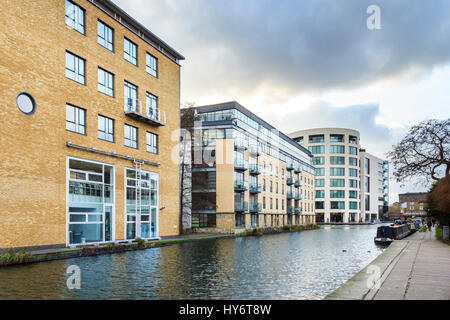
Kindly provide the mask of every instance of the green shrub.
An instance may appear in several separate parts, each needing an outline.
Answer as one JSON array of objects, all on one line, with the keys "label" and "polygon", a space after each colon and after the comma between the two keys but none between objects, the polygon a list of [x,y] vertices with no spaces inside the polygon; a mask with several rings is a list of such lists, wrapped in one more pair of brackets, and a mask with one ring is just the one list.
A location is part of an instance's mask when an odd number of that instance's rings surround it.
[{"label": "green shrub", "polygon": [[146,248],[147,246],[147,244],[145,240],[140,238],[139,238],[137,239],[136,240],[136,241],[138,248]]}]

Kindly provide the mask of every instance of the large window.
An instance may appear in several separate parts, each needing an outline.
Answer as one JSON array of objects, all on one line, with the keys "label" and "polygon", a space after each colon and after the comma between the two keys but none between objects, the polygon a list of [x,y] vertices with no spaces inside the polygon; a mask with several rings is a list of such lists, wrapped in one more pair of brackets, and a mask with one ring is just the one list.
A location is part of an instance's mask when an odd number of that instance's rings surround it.
[{"label": "large window", "polygon": [[335,154],[344,154],[345,152],[345,146],[339,145],[330,145],[330,153]]},{"label": "large window", "polygon": [[345,191],[343,190],[330,190],[330,198],[345,198]]},{"label": "large window", "polygon": [[325,168],[316,168],[315,171],[315,176],[324,176],[325,174]]},{"label": "large window", "polygon": [[114,206],[114,168],[110,166],[94,162],[90,162],[73,159],[69,159],[68,164],[68,213],[69,233],[68,238],[69,244],[79,244],[103,242],[114,240],[113,224]]},{"label": "large window", "polygon": [[129,62],[135,65],[137,65],[137,45],[131,41],[126,38],[124,38],[124,58]]},{"label": "large window", "polygon": [[193,213],[192,216],[192,228],[215,228],[216,226],[216,214],[195,213]]},{"label": "large window", "polygon": [[330,164],[333,165],[344,165],[345,163],[345,157],[339,156],[330,156]]},{"label": "large window", "polygon": [[325,149],[323,145],[319,145],[321,146],[310,146],[308,147],[309,151],[313,154],[323,154],[325,153]]},{"label": "large window", "polygon": [[358,166],[358,159],[353,157],[349,157],[349,165],[354,166]]},{"label": "large window", "polygon": [[369,158],[365,158],[364,161],[364,166],[365,174],[370,174],[370,160]]},{"label": "large window", "polygon": [[367,193],[371,192],[370,191],[370,178],[366,176],[364,177],[365,191]]},{"label": "large window", "polygon": [[357,149],[356,147],[351,147],[350,145],[349,150],[349,154],[356,155],[358,154]]},{"label": "large window", "polygon": [[330,137],[330,142],[344,142],[344,135],[338,134],[331,134]]},{"label": "large window", "polygon": [[79,32],[83,34],[84,34],[84,25],[85,27],[84,16],[85,12],[84,9],[79,6],[68,0],[66,0],[65,3],[65,21],[66,25]]},{"label": "large window", "polygon": [[323,190],[315,190],[315,198],[324,198],[325,196],[325,191]]},{"label": "large window", "polygon": [[125,111],[138,111],[137,108],[137,86],[133,85],[133,84],[126,81],[124,81],[124,107]]},{"label": "large window", "polygon": [[137,128],[133,126],[125,124],[124,127],[124,142],[125,146],[138,149],[137,148]]},{"label": "large window", "polygon": [[352,188],[358,188],[358,184],[357,180],[351,179],[349,179],[349,187]]},{"label": "large window", "polygon": [[66,77],[81,84],[85,84],[85,60],[67,51],[66,52]]},{"label": "large window", "polygon": [[81,108],[66,104],[66,129],[70,131],[82,134],[85,134],[86,130],[85,125],[85,110]]},{"label": "large window", "polygon": [[315,179],[315,187],[324,187],[325,185],[325,180],[323,179]]},{"label": "large window", "polygon": [[324,141],[324,135],[310,135],[309,138],[309,143],[323,143]]},{"label": "large window", "polygon": [[98,138],[104,140],[111,142],[115,141],[114,140],[114,123],[113,119],[99,115],[98,116]]},{"label": "large window", "polygon": [[98,21],[98,43],[107,49],[111,51],[113,51],[113,29],[104,23],[100,21]]},{"label": "large window", "polygon": [[153,153],[156,154],[158,153],[158,136],[155,134],[150,132],[146,132],[146,148],[147,152]]},{"label": "large window", "polygon": [[353,177],[357,177],[357,169],[353,169],[351,167],[349,170],[349,176]]},{"label": "large window", "polygon": [[345,187],[345,179],[330,179],[330,187]]},{"label": "large window", "polygon": [[99,68],[98,69],[98,91],[110,96],[114,96],[114,87],[113,74],[103,69]]},{"label": "large window", "polygon": [[343,201],[331,201],[330,204],[330,208],[333,209],[345,209],[345,202]]},{"label": "large window", "polygon": [[148,92],[146,92],[146,100],[147,116],[153,119],[157,119],[157,101],[158,101],[156,96]]},{"label": "large window", "polygon": [[146,72],[150,74],[155,77],[157,77],[157,64],[158,66],[157,60],[158,62],[157,58],[152,55],[148,53],[146,53]]},{"label": "large window", "polygon": [[353,210],[358,209],[357,206],[357,202],[351,201],[349,203],[349,209]]},{"label": "large window", "polygon": [[325,164],[325,157],[321,156],[319,157],[313,157],[312,159],[312,163],[315,165],[321,165]]},{"label": "large window", "polygon": [[324,209],[324,201],[316,201],[315,204],[315,209]]},{"label": "large window", "polygon": [[157,227],[158,225],[158,174],[142,170],[126,169],[126,222],[126,239],[147,238],[152,238],[157,237],[158,233]]},{"label": "large window", "polygon": [[356,199],[357,199],[357,191],[349,191],[349,198]]},{"label": "large window", "polygon": [[370,195],[365,195],[365,209],[366,211],[370,211]]},{"label": "large window", "polygon": [[345,174],[345,168],[336,168],[332,167],[331,169],[330,167],[330,176],[344,176]]}]

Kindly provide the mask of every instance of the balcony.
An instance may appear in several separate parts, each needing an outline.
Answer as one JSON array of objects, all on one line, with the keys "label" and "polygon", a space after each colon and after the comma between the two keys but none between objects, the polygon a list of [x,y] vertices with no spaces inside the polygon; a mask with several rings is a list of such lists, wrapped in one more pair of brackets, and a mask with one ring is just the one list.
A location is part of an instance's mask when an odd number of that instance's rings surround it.
[{"label": "balcony", "polygon": [[248,182],[244,181],[235,181],[234,186],[235,191],[238,192],[243,192],[248,190]]},{"label": "balcony", "polygon": [[294,179],[294,186],[297,187],[301,187],[303,185],[303,181],[302,181],[298,179]]},{"label": "balcony", "polygon": [[294,172],[296,173],[300,173],[302,172],[302,168],[299,164],[295,164],[294,167]]},{"label": "balcony", "polygon": [[262,188],[261,185],[257,184],[250,184],[250,193],[255,194],[260,193],[262,192]]},{"label": "balcony", "polygon": [[293,214],[295,211],[294,207],[290,206],[288,206],[287,209],[287,213],[289,214]]},{"label": "balcony", "polygon": [[288,162],[287,164],[286,162],[286,169],[289,170],[294,170],[294,164],[292,162]]},{"label": "balcony", "polygon": [[294,182],[293,178],[292,177],[288,177],[286,180],[286,184],[288,185],[292,185]]},{"label": "balcony", "polygon": [[301,200],[301,196],[298,192],[294,192],[294,199],[297,200]]},{"label": "balcony", "polygon": [[248,202],[243,201],[241,202],[235,202],[234,205],[235,212],[247,212],[248,210]]},{"label": "balcony", "polygon": [[295,209],[295,214],[301,214],[302,213],[302,209],[298,207],[296,208]]},{"label": "balcony", "polygon": [[248,170],[248,161],[242,160],[235,160],[234,163],[234,167],[236,171],[244,171]]},{"label": "balcony", "polygon": [[293,199],[294,198],[294,194],[292,193],[293,192],[288,190],[286,193],[286,196],[288,200]]},{"label": "balcony", "polygon": [[248,149],[248,141],[245,140],[240,138],[234,138],[234,145],[236,149],[241,149],[245,150]]},{"label": "balcony", "polygon": [[135,120],[143,122],[153,126],[166,126],[166,116],[165,111],[161,110],[162,109],[152,107],[148,105],[144,102],[131,98],[125,98],[124,105],[124,111],[127,116]]},{"label": "balcony", "polygon": [[252,175],[260,175],[262,172],[262,170],[260,166],[256,164],[250,164],[250,169],[249,173]]},{"label": "balcony", "polygon": [[251,145],[250,144],[249,149],[250,154],[257,155],[257,156],[261,155],[261,147],[257,145]]},{"label": "balcony", "polygon": [[262,207],[260,203],[250,203],[250,206],[249,211],[252,213],[258,213],[262,211]]}]

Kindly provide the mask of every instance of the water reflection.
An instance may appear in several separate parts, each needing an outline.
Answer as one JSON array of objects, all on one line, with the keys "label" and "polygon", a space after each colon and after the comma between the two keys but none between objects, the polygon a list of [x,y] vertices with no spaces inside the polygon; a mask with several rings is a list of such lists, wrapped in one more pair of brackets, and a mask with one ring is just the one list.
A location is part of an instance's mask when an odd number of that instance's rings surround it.
[{"label": "water reflection", "polygon": [[[319,230],[304,232],[229,239],[209,240],[187,243],[140,251],[84,258],[80,258],[4,268],[0,268],[0,299],[202,299],[321,299],[360,270],[382,252],[383,248],[375,247],[373,240],[377,226],[324,226]],[[67,277],[65,273],[68,265],[77,265],[82,269],[81,290],[69,290],[66,285]]]}]

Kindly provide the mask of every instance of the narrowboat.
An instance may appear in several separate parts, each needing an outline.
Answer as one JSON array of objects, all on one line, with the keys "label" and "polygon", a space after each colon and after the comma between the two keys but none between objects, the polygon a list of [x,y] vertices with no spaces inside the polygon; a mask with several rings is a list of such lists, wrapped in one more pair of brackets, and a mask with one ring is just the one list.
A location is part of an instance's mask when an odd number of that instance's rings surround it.
[{"label": "narrowboat", "polygon": [[400,225],[381,226],[377,228],[377,234],[374,240],[376,244],[388,245],[394,240],[399,240],[404,238],[410,235],[412,232],[408,224],[403,224],[401,225]]}]

